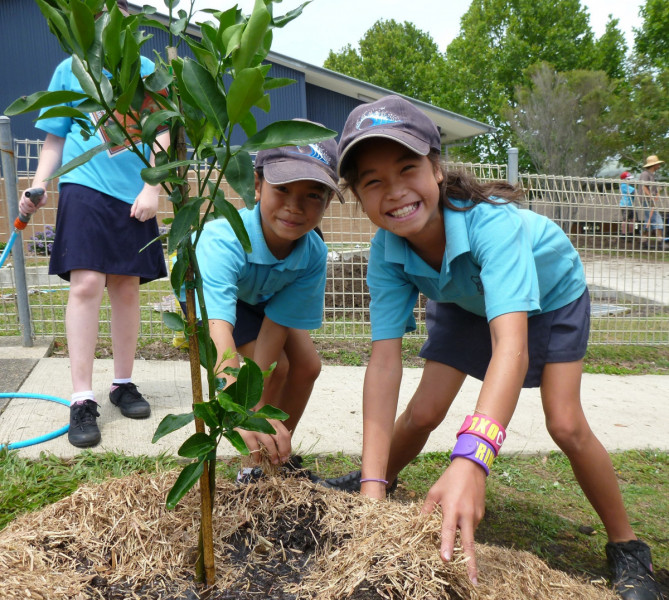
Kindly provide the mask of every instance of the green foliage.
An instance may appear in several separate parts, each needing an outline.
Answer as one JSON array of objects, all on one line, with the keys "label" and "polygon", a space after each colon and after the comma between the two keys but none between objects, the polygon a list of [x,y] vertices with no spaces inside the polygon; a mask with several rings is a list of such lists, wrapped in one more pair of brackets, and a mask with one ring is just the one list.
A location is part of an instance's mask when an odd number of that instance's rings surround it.
[{"label": "green foliage", "polygon": [[438,97],[443,84],[434,74],[444,68],[444,59],[430,35],[419,30],[410,22],[398,23],[392,19],[387,21],[379,20],[369,29],[359,43],[359,53],[349,45],[341,49],[338,53],[330,52],[324,64],[327,68],[414,98],[430,102]]},{"label": "green foliage", "polygon": [[669,69],[669,2],[665,0],[646,0],[645,4],[641,6],[640,13],[643,19],[643,23],[641,29],[635,29],[635,50],[638,57],[647,65],[660,70]]}]

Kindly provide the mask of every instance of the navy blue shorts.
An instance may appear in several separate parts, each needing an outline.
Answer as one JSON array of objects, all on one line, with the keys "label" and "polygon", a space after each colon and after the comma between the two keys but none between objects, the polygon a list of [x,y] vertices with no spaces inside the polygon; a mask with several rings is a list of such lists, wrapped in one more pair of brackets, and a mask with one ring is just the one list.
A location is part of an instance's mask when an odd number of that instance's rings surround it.
[{"label": "navy blue shorts", "polygon": [[[484,379],[492,354],[490,328],[487,319],[469,312],[454,304],[428,301],[426,308],[426,322],[428,337],[419,354],[423,358],[448,365],[480,380]],[[528,319],[528,341],[529,365],[523,388],[540,387],[544,365],[548,363],[577,361],[585,357],[590,327],[590,299],[587,289],[582,296],[564,307],[546,313],[533,316]]]},{"label": "navy blue shorts", "polygon": [[142,284],[167,276],[167,270],[162,246],[159,241],[149,243],[160,235],[156,218],[143,222],[129,216],[131,205],[105,194],[84,186],[75,184],[62,184],[60,191],[56,225],[56,233],[49,266],[49,273],[70,281],[70,271],[80,269],[96,271],[101,273],[139,277]]},{"label": "navy blue shorts", "polygon": [[[256,340],[258,336],[265,314],[265,307],[267,302],[252,305],[238,299],[236,307],[236,323],[233,329],[233,339],[237,348],[243,345]],[[186,302],[179,301],[180,305],[184,314],[187,314]]]}]

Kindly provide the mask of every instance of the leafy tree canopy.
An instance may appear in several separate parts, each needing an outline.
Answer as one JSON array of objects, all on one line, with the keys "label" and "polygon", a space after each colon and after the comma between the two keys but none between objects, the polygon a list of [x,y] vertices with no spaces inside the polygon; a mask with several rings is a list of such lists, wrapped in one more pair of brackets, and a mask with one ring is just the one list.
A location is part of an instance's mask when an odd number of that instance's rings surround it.
[{"label": "leafy tree canopy", "polygon": [[647,0],[640,10],[640,14],[644,20],[641,29],[634,29],[635,37],[635,48],[636,54],[647,62],[649,66],[659,69],[669,69],[669,0]]},{"label": "leafy tree canopy", "polygon": [[348,45],[338,52],[330,52],[324,64],[326,68],[423,101],[434,102],[439,96],[440,80],[434,75],[443,69],[444,58],[431,36],[421,31],[409,22],[399,23],[394,20],[378,20],[366,33],[359,43],[359,51]]}]

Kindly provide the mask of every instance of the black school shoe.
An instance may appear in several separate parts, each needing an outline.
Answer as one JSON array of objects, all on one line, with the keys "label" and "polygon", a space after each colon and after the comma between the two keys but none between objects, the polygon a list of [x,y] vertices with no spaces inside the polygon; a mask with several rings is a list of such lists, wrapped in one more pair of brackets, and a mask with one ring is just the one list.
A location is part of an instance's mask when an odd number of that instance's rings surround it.
[{"label": "black school shoe", "polygon": [[94,401],[89,399],[82,402],[74,404],[70,407],[70,423],[68,431],[68,440],[74,447],[85,448],[95,446],[101,441],[101,434],[98,426],[96,420],[100,415],[97,409],[99,405]]},{"label": "black school shoe", "polygon": [[607,543],[605,549],[609,565],[613,574],[612,580],[614,591],[625,600],[662,600],[662,595],[658,584],[653,575],[651,552],[649,546],[641,540],[631,540],[633,541],[615,543],[611,542]]},{"label": "black school shoe", "polygon": [[[331,478],[320,481],[322,486],[329,488],[352,493],[356,492],[360,492],[361,486],[361,471],[357,470],[336,478]],[[396,489],[398,484],[398,480],[396,477],[395,479],[386,490],[387,494],[392,494]]]},{"label": "black school shoe", "polygon": [[122,415],[129,418],[136,419],[141,419],[148,418],[152,412],[149,403],[146,401],[133,383],[125,383],[123,384],[117,384],[117,386],[109,395],[111,403],[120,408]]}]

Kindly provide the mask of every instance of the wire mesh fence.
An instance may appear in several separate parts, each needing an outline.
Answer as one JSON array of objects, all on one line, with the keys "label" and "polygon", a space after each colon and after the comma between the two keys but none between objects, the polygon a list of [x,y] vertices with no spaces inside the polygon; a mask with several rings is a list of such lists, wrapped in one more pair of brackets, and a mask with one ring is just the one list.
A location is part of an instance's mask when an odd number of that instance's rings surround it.
[{"label": "wire mesh fence", "polygon": [[[518,184],[526,193],[522,206],[552,218],[569,235],[583,261],[592,299],[591,344],[669,345],[669,253],[662,250],[667,228],[648,231],[649,210],[637,199],[630,217],[629,210],[621,208],[620,180],[520,174]],[[368,339],[370,333],[368,292],[365,280],[370,243],[376,229],[350,195],[345,204],[332,202],[321,225],[329,251],[323,328],[313,332],[314,337],[329,338]],[[23,233],[26,273],[34,332],[37,337],[64,336],[68,283],[48,274],[49,241],[54,234],[58,193],[53,182],[48,190],[49,202],[33,218]],[[141,286],[141,337],[170,339],[172,334],[162,323],[162,311],[176,310],[168,278]],[[0,335],[20,335],[13,267],[10,257],[0,272]],[[467,170],[482,180],[506,179],[506,165],[449,163],[449,168]],[[15,142],[16,164],[34,164],[42,143],[34,140],[19,140]],[[4,189],[0,185],[0,250],[11,232]],[[661,215],[662,223],[669,215],[669,185],[658,182],[661,202],[651,210]],[[100,337],[110,337],[110,305],[105,295],[100,316]],[[425,298],[420,295],[415,310],[418,328],[411,336],[425,337],[424,313]],[[158,221],[172,216],[171,204],[161,197]],[[19,191],[29,187],[32,173],[19,171]],[[226,197],[241,206],[241,202],[228,187]]]}]

